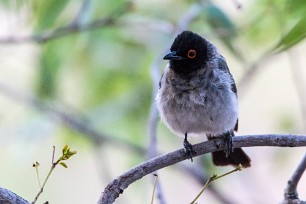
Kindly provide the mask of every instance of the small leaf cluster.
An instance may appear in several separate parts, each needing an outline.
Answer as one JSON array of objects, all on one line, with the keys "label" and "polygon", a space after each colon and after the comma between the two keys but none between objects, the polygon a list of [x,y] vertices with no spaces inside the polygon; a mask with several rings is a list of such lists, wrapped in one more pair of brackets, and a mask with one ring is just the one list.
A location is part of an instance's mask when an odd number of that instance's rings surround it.
[{"label": "small leaf cluster", "polygon": [[67,164],[64,162],[62,161],[65,160],[71,159],[69,158],[77,153],[77,151],[71,151],[68,145],[67,144],[63,147],[62,151],[62,155],[54,164],[54,165],[59,164],[66,168],[68,168]]},{"label": "small leaf cluster", "polygon": [[[69,146],[66,144],[62,149],[62,156],[55,162],[54,163],[55,146],[53,146],[52,163],[52,165],[42,185],[41,184],[39,176],[38,167],[40,165],[37,161],[32,165],[36,170],[37,179],[40,187],[40,189],[35,198],[32,204],[36,203],[37,200],[44,190],[44,188],[51,174],[57,165],[59,164],[64,167],[67,168],[68,168],[66,163],[62,161],[66,160],[71,159],[69,158],[77,153],[76,151],[71,151]],[[44,202],[47,203],[49,202]]]}]

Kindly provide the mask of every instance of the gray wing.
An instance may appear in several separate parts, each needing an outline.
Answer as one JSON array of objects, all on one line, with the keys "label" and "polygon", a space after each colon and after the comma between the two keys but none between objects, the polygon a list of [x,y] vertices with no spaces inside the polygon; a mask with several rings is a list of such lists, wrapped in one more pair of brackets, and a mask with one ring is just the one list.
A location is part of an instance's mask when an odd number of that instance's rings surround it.
[{"label": "gray wing", "polygon": [[[231,89],[236,96],[237,98],[237,89],[234,79],[231,74],[225,59],[221,54],[220,57],[218,59],[219,69],[229,73],[229,74],[231,78],[232,83],[231,84]],[[234,131],[238,131],[238,119],[237,119],[235,127],[234,126]]]},{"label": "gray wing", "polygon": [[236,95],[237,97],[237,88],[234,80],[231,74],[227,64],[224,57],[221,54],[219,59],[218,57],[218,59],[219,69],[224,71],[228,73],[229,73],[229,74],[231,78],[232,83],[231,84],[231,89]]}]

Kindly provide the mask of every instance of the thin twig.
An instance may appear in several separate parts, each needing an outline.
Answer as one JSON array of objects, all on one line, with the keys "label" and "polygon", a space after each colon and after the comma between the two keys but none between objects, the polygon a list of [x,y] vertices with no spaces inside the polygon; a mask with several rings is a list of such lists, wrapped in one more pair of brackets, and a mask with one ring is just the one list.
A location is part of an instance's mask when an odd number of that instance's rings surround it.
[{"label": "thin twig", "polygon": [[56,166],[58,162],[54,162],[55,150],[55,146],[53,146],[52,158],[51,169],[50,169],[46,178],[44,181],[43,185],[40,186],[40,189],[36,196],[32,202],[32,204],[35,204],[39,197],[43,192],[45,186],[51,174]]},{"label": "thin twig", "polygon": [[155,203],[154,202],[154,198],[156,186],[158,179],[158,175],[157,174],[153,174],[155,177],[154,182],[152,195],[151,200],[151,204]]},{"label": "thin twig", "polygon": [[34,163],[33,166],[34,168],[35,166],[36,175],[38,183],[40,188],[42,187],[40,179],[39,174],[38,168],[40,164],[36,161],[35,165]]},{"label": "thin twig", "polygon": [[52,159],[52,164],[54,164],[54,160],[55,152],[55,146],[53,146]]},{"label": "thin twig", "polygon": [[302,160],[296,169],[293,173],[291,177],[287,183],[287,186],[285,190],[284,197],[285,201],[295,200],[299,200],[297,190],[297,186],[300,179],[305,171],[306,167],[306,154],[305,154]]},{"label": "thin twig", "polygon": [[[197,164],[191,165],[187,165],[183,163],[179,163],[178,166],[178,168],[185,172],[185,174],[189,174],[193,179],[202,186],[206,183],[209,177],[205,171],[202,166],[198,166]],[[233,204],[238,203],[232,199],[234,198],[231,198],[223,194],[220,190],[216,189],[214,185],[210,185],[208,189],[207,190],[220,202],[218,203],[229,204]]]},{"label": "thin twig", "polygon": [[[175,164],[184,160],[188,159],[188,155],[186,155],[184,149],[180,149],[173,152],[168,153],[154,158],[136,166],[121,175],[108,184],[102,193],[99,199],[98,204],[109,204],[114,202],[117,197],[132,183],[146,175],[168,166]],[[241,147],[268,146],[293,147],[306,146],[306,136],[300,135],[285,135],[267,134],[265,135],[256,135],[238,136],[233,138],[233,147],[237,148]],[[213,140],[193,145],[193,147],[196,153],[194,156],[197,156],[211,152],[223,150],[226,147],[222,139]]]},{"label": "thin twig", "polygon": [[[51,167],[46,178],[45,179],[42,186],[41,186],[39,191],[33,201],[32,204],[35,204],[39,197],[43,192],[45,186],[49,178],[53,171],[56,167],[59,164],[66,168],[67,168],[67,166],[65,162],[62,162],[69,159],[71,159],[69,158],[77,153],[76,151],[71,151],[68,145],[65,145],[62,150],[62,156],[55,161],[57,162],[54,162],[54,157],[55,151],[54,153],[55,148],[53,145],[53,151]],[[47,201],[46,203],[48,203]]]},{"label": "thin twig", "polygon": [[194,199],[191,203],[191,204],[195,204],[195,203],[202,194],[207,188],[209,184],[213,181],[221,178],[237,171],[241,171],[242,170],[242,166],[240,163],[236,168],[228,172],[218,176],[217,175],[213,175],[213,176],[209,178],[203,187],[200,192]]},{"label": "thin twig", "polygon": [[43,192],[45,186],[51,174],[55,168],[55,165],[53,164],[49,172],[48,173],[48,174],[44,182],[36,196],[33,201],[32,204],[35,204],[39,197]]}]

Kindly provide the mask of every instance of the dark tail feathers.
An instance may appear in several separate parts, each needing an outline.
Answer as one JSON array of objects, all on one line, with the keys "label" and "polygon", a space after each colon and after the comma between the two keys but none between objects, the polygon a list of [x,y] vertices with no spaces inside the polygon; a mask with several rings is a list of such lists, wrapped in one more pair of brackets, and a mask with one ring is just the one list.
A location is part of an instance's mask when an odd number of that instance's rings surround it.
[{"label": "dark tail feathers", "polygon": [[250,159],[244,151],[240,148],[235,148],[231,154],[227,157],[224,151],[220,151],[214,152],[212,153],[212,157],[213,163],[217,166],[222,166],[231,165],[236,166],[240,164],[245,168],[251,166],[250,161],[251,161]]}]

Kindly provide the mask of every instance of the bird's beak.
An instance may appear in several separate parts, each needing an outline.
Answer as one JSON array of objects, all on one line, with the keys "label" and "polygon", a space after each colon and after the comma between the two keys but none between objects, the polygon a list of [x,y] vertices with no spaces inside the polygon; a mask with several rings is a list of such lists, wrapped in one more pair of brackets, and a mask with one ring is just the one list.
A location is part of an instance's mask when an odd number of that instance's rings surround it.
[{"label": "bird's beak", "polygon": [[171,52],[166,55],[165,55],[163,59],[166,60],[181,60],[185,58],[182,57],[177,55],[176,51],[173,51]]}]

